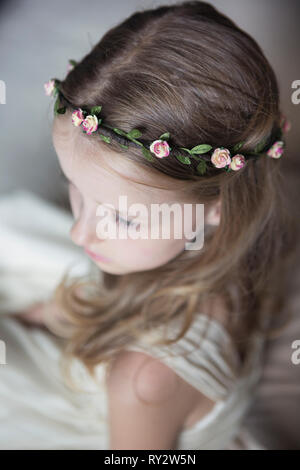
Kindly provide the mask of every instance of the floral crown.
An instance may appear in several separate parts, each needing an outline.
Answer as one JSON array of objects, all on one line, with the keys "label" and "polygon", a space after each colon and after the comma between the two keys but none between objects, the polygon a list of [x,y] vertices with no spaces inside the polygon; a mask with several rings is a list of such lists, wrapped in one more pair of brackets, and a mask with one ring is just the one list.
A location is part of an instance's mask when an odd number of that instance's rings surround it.
[{"label": "floral crown", "polygon": [[[244,142],[240,142],[229,149],[222,147],[214,148],[208,144],[199,144],[190,149],[181,147],[178,148],[189,155],[174,155],[180,162],[187,165],[192,165],[192,158],[198,161],[196,169],[198,174],[203,175],[206,173],[208,165],[228,171],[235,171],[239,170],[245,166],[248,159],[258,157],[263,154],[276,159],[280,158],[284,154],[285,142],[282,135],[290,130],[291,124],[284,114],[281,114],[279,128],[275,130],[269,138],[265,138],[258,143],[252,152],[236,153],[242,150]],[[107,143],[111,142],[110,138],[111,133],[118,134],[118,141],[121,135],[124,141],[129,141],[140,147],[143,155],[148,161],[153,161],[155,157],[160,158],[164,158],[169,156],[172,149],[169,144],[170,133],[166,132],[161,135],[155,140],[148,145],[139,140],[142,134],[140,130],[136,129],[126,132],[104,122],[100,115],[102,107],[101,105],[94,106],[90,109],[84,108],[76,108],[68,101],[59,88],[61,81],[54,77],[44,84],[45,92],[47,96],[57,97],[54,107],[54,115],[63,114],[66,112],[66,106],[60,107],[61,101],[66,103],[74,110],[72,113],[72,124],[77,127],[81,126],[84,133],[90,135],[96,132],[100,135],[101,139]],[[76,66],[77,62],[70,59],[67,70],[67,74]],[[107,128],[110,132],[110,136],[104,135],[103,132]],[[129,149],[128,145],[118,143],[122,148]]]}]

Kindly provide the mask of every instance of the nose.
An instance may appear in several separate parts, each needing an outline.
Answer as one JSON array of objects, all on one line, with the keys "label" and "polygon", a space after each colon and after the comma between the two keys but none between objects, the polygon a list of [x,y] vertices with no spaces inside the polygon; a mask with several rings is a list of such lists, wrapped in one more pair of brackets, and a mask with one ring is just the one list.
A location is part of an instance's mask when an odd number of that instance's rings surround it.
[{"label": "nose", "polygon": [[90,231],[86,223],[84,223],[80,218],[76,221],[75,221],[70,231],[70,236],[72,240],[76,245],[81,246],[89,246],[90,234],[89,236]]},{"label": "nose", "polygon": [[89,208],[84,208],[81,212],[78,217],[75,221],[70,231],[70,236],[72,240],[76,245],[90,247],[95,244],[99,244],[100,239],[102,242],[109,237],[105,233],[101,234],[99,230],[97,230],[99,220],[99,216],[95,212],[94,208],[93,207]]},{"label": "nose", "polygon": [[97,222],[93,216],[90,217],[85,215],[81,215],[74,223],[70,231],[70,236],[72,240],[76,245],[89,247],[96,243],[99,243],[100,238],[99,237],[96,230],[96,224]]}]

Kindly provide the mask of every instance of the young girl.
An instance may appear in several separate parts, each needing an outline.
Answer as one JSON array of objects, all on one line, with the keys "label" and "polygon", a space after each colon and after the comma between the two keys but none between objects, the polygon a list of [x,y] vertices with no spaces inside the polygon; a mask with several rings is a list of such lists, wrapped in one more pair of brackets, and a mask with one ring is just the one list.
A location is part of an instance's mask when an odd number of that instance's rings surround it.
[{"label": "young girl", "polygon": [[[96,267],[96,275],[62,278],[46,308],[28,311],[27,321],[43,321],[50,332],[45,346],[41,339],[47,332],[27,330],[27,335],[35,335],[35,353],[30,356],[43,378],[35,372],[32,387],[40,387],[31,416],[31,438],[25,435],[15,444],[27,448],[169,449],[229,449],[237,436],[261,374],[263,346],[271,325],[282,307],[288,258],[292,245],[292,221],[285,209],[281,168],[285,148],[283,134],[289,125],[280,111],[278,86],[273,70],[256,42],[229,19],[205,2],[190,1],[137,12],[108,32],[80,62],[73,61],[64,80],[52,79],[45,86],[47,95],[55,96],[55,115],[53,123],[53,143],[63,174],[68,181],[69,194],[74,220],[69,236]],[[149,214],[154,204],[204,206],[204,244],[196,249],[191,248],[201,227],[194,211],[189,217],[183,212],[174,216],[180,227],[187,223],[187,232],[176,239],[173,229],[167,238],[151,237],[150,230],[155,224]],[[67,387],[58,373],[62,353],[63,359],[74,360],[77,372],[81,370],[80,392]],[[99,222],[104,214],[111,227],[131,229],[134,234],[143,228],[148,237],[112,237]],[[69,387],[74,381],[69,368],[63,370]],[[127,196],[127,210],[120,206],[120,196]],[[144,209],[134,214],[130,209],[136,202]],[[97,383],[89,395],[83,384]],[[162,230],[167,217],[156,225]]]}]

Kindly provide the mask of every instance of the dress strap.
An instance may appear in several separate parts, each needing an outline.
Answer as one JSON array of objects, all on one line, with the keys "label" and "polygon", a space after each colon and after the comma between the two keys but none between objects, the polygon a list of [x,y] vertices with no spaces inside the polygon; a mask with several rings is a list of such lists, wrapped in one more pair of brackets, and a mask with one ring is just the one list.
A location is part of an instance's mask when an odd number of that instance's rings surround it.
[{"label": "dress strap", "polygon": [[144,338],[125,349],[138,351],[147,353],[161,361],[173,369],[182,378],[208,397],[215,401],[224,400],[228,395],[234,386],[238,375],[238,370],[239,362],[237,352],[233,346],[230,336],[219,322],[211,318],[204,314],[197,314],[194,321],[184,336],[175,343],[168,345],[154,345],[152,341],[156,339],[159,330],[159,336],[163,328],[158,328],[157,332],[152,332]]}]

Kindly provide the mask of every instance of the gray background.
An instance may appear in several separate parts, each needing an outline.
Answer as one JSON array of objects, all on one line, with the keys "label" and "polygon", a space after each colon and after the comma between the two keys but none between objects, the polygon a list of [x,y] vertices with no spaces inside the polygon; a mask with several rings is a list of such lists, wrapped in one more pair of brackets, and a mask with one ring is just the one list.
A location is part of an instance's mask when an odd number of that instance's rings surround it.
[{"label": "gray background", "polygon": [[[60,203],[65,200],[65,191],[58,177],[58,165],[51,138],[51,124],[53,116],[53,101],[44,94],[43,84],[52,77],[64,78],[68,59],[80,60],[110,27],[114,25],[136,10],[176,2],[177,1],[121,0],[53,0],[49,1],[33,0],[0,0],[0,79],[6,82],[6,104],[0,105],[0,155],[0,193],[19,188],[28,189],[56,203]],[[229,16],[256,39],[276,72],[279,82],[283,109],[292,121],[293,127],[287,138],[289,149],[289,163],[298,156],[297,128],[300,122],[300,107],[291,102],[291,83],[300,77],[300,35],[299,30],[300,4],[299,0],[219,0],[210,2]]]}]

